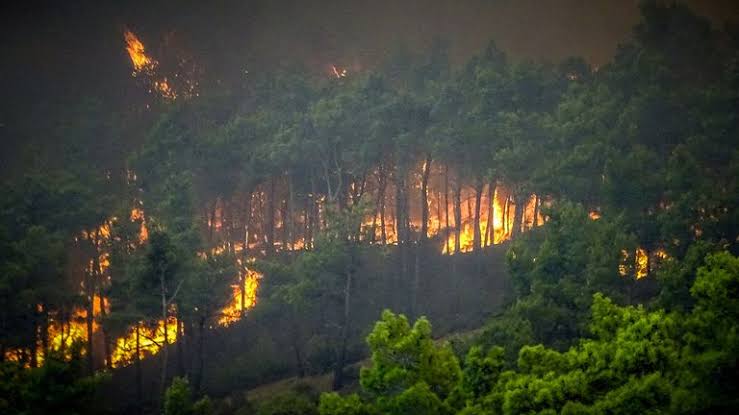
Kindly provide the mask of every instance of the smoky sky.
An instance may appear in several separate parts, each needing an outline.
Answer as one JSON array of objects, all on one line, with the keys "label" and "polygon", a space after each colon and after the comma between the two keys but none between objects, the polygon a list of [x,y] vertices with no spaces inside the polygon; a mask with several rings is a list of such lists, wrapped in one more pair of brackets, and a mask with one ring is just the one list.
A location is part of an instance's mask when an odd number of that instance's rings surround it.
[{"label": "smoky sky", "polygon": [[[39,120],[53,119],[59,111],[85,96],[99,96],[112,107],[125,106],[134,84],[131,80],[131,67],[124,49],[122,31],[128,27],[140,36],[152,56],[158,58],[175,48],[199,64],[210,77],[227,77],[248,71],[268,71],[277,66],[297,62],[315,71],[321,71],[333,64],[359,71],[372,67],[399,47],[422,52],[436,37],[448,41],[453,62],[459,64],[481,50],[491,39],[513,58],[556,61],[569,56],[580,56],[598,66],[613,57],[619,43],[626,42],[639,18],[638,0],[375,0],[371,1],[249,0],[49,1],[29,0],[0,6],[0,25],[4,48],[0,71],[0,84],[5,96],[0,107],[0,135],[5,144],[38,134],[46,125]],[[696,12],[709,18],[717,25],[725,21],[739,21],[739,8],[736,0],[692,0],[687,2]]]}]

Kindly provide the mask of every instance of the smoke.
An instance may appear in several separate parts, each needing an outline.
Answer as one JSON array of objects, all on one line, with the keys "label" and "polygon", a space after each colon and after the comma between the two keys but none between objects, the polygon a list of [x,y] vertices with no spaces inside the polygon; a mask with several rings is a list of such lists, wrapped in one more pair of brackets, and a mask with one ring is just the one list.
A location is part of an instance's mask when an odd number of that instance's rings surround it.
[{"label": "smoke", "polygon": [[[452,61],[458,65],[482,49],[492,39],[514,59],[559,60],[568,56],[581,56],[596,66],[613,57],[619,43],[629,39],[632,27],[639,19],[638,0],[335,0],[315,1],[293,0],[226,0],[217,2],[152,0],[125,2],[57,2],[33,1],[4,5],[0,13],[0,25],[6,48],[0,67],[0,86],[7,97],[0,105],[0,138],[9,148],[30,136],[45,136],[39,129],[49,128],[58,112],[80,97],[95,96],[114,106],[130,105],[131,95],[130,68],[121,38],[124,28],[129,27],[142,37],[149,51],[165,65],[166,50],[182,49],[211,76],[220,79],[232,79],[249,72],[268,71],[278,65],[299,63],[317,71],[329,71],[332,64],[354,72],[371,67],[400,48],[423,52],[437,36],[449,41]],[[734,0],[689,0],[689,4],[698,12],[718,22],[725,20],[739,21],[739,8]]]}]

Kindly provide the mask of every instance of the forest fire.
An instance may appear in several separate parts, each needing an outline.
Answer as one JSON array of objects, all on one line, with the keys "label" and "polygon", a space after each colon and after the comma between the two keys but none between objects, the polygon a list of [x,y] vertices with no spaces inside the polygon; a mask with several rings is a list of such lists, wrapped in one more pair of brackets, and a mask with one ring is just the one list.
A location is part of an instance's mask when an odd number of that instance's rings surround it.
[{"label": "forest fire", "polygon": [[126,48],[134,68],[133,77],[138,76],[140,73],[152,71],[159,64],[147,55],[146,54],[144,45],[134,33],[127,29],[124,32],[124,37],[126,44]]},{"label": "forest fire", "polygon": [[126,335],[117,339],[115,343],[115,347],[111,357],[113,367],[120,367],[129,365],[135,361],[138,353],[138,359],[157,354],[165,344],[165,330],[166,332],[166,344],[172,344],[177,340],[179,333],[177,321],[175,317],[169,317],[167,321],[161,320],[151,323],[139,322],[128,329]]},{"label": "forest fire", "polygon": [[232,297],[230,302],[219,314],[218,324],[224,327],[228,326],[241,319],[244,315],[245,311],[255,306],[257,301],[257,292],[259,281],[262,277],[261,274],[249,268],[242,274],[239,280],[243,282],[243,289],[240,284],[232,285]]},{"label": "forest fire", "polygon": [[[154,93],[167,100],[174,100],[178,98],[178,93],[166,76],[162,77],[156,73],[160,62],[146,54],[145,47],[137,35],[127,29],[124,32],[124,39],[126,43],[126,48],[133,67],[132,77],[142,77],[148,85],[148,89],[149,93]],[[185,80],[186,88],[184,92],[186,96],[197,95],[195,88],[196,84],[190,80]],[[179,77],[179,74],[174,75]]]}]

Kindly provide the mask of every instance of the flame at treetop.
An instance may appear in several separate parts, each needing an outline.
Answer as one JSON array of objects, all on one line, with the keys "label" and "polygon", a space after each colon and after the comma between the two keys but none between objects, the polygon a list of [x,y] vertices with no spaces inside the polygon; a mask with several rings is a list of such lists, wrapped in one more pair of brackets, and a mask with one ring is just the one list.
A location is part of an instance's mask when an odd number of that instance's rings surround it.
[{"label": "flame at treetop", "polygon": [[[143,76],[148,84],[150,93],[155,93],[167,100],[175,100],[178,96],[178,92],[173,86],[166,76],[162,77],[156,73],[159,66],[159,62],[146,54],[144,45],[138,37],[131,31],[127,29],[123,32],[127,51],[134,69],[132,75],[134,77]],[[186,88],[182,91],[184,96],[189,97],[198,95],[196,91],[197,83],[189,79],[185,80]],[[173,76],[178,77],[179,73]]]},{"label": "flame at treetop", "polygon": [[134,67],[134,71],[133,75],[136,76],[141,72],[152,71],[159,63],[146,55],[144,45],[134,33],[127,29],[124,32],[124,37],[126,44],[126,49]]}]

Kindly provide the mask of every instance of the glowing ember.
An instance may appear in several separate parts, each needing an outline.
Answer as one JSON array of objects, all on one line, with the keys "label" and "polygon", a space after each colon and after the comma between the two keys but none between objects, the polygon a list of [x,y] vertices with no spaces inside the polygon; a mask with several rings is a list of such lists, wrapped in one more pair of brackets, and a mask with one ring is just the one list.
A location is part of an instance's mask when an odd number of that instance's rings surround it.
[{"label": "glowing ember", "polygon": [[347,70],[345,69],[340,69],[335,66],[336,65],[331,65],[332,74],[338,79],[339,78],[343,78],[347,76]]}]

